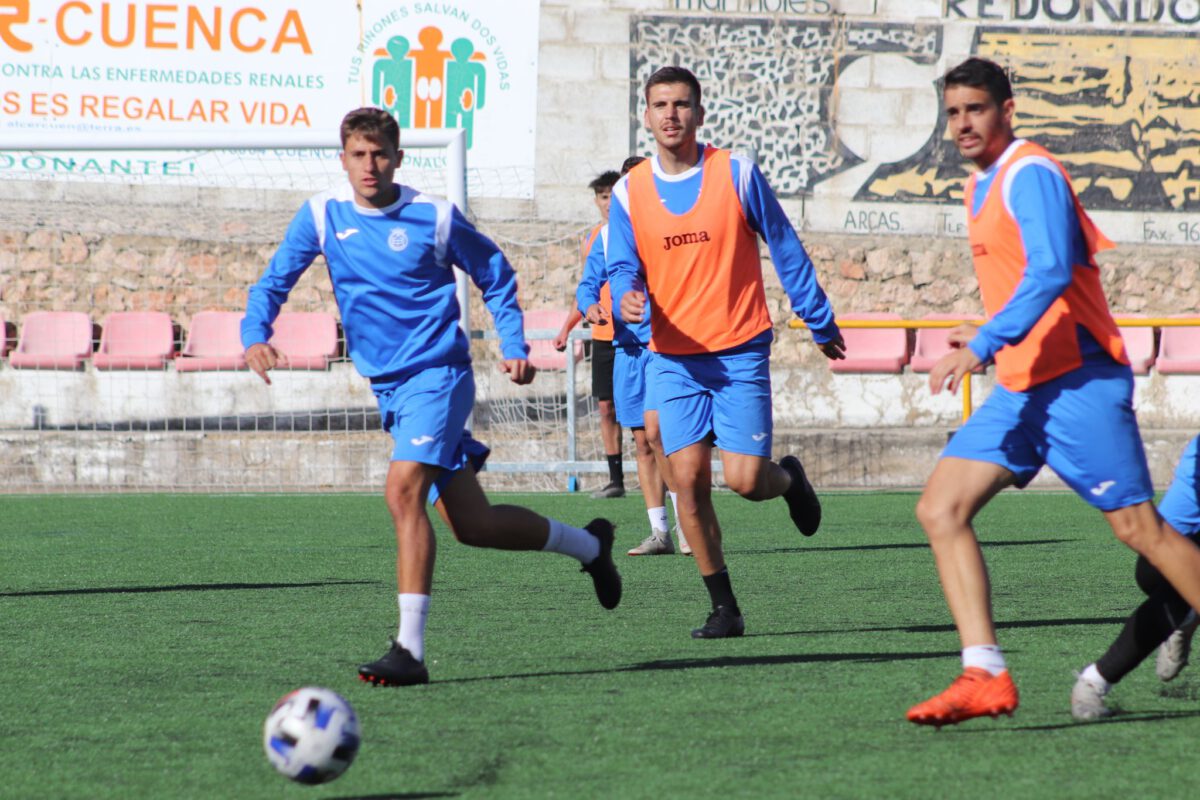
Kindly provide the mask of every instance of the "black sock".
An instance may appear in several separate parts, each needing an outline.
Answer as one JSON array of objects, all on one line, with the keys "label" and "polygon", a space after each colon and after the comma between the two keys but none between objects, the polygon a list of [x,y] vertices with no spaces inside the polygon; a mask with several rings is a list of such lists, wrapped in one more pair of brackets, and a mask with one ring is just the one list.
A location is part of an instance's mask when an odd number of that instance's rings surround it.
[{"label": "black sock", "polygon": [[727,568],[723,568],[717,573],[702,577],[706,588],[709,592],[713,608],[724,605],[732,609],[734,613],[741,615],[732,590],[729,572]]},{"label": "black sock", "polygon": [[624,486],[623,473],[622,455],[619,453],[614,455],[606,455],[610,479],[610,483],[619,486]]}]

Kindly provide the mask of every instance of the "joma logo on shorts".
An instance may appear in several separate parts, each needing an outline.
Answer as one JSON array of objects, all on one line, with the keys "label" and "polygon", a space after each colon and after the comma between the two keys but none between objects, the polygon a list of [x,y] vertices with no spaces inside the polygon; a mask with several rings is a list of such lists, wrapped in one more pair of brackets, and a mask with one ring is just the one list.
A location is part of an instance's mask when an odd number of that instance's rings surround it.
[{"label": "joma logo on shorts", "polygon": [[668,251],[674,247],[692,244],[702,243],[710,241],[710,237],[707,231],[700,231],[680,235],[664,236],[664,245],[663,249]]}]

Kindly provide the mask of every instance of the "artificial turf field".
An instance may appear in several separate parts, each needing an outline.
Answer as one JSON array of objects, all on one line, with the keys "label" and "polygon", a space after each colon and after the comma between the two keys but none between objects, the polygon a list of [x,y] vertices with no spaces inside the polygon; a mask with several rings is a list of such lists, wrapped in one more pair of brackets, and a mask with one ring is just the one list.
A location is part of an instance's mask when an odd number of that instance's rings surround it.
[{"label": "artificial turf field", "polygon": [[[691,558],[619,556],[626,596],[617,611],[600,610],[587,577],[565,556],[475,550],[456,544],[439,525],[440,550],[427,641],[432,684],[402,689],[372,688],[356,681],[356,665],[381,655],[395,629],[394,547],[384,503],[374,496],[8,496],[0,500],[0,734],[4,798],[624,798],[733,797],[1196,798],[1195,755],[1200,729],[1200,668],[1192,666],[1170,685],[1157,682],[1151,659],[1113,691],[1120,713],[1104,723],[1074,724],[1068,711],[1073,672],[1100,654],[1142,596],[1132,581],[1133,556],[1108,533],[1101,517],[1072,495],[1007,492],[996,499],[977,520],[992,576],[998,630],[1023,697],[1014,718],[982,719],[937,731],[904,721],[906,707],[945,686],[958,671],[958,645],[924,539],[912,516],[915,495],[903,493],[826,494],[824,527],[810,540],[794,532],[781,500],[755,505],[727,493],[716,496],[731,571],[748,626],[743,640],[693,641],[687,633],[707,615],[707,599]],[[364,741],[356,762],[341,779],[320,787],[293,786],[270,769],[261,750],[261,723],[279,695],[303,685],[324,685],[348,697],[359,715]],[[641,497],[599,501],[576,495],[497,496],[579,524],[601,513],[617,521],[621,551],[641,540],[646,524]]]}]

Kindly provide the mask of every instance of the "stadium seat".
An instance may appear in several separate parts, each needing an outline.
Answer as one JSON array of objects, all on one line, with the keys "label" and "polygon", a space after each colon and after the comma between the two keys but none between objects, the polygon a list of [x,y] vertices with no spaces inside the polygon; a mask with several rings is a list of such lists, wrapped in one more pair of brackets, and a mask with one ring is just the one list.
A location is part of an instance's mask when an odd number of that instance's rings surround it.
[{"label": "stadium seat", "polygon": [[9,356],[10,366],[17,368],[50,369],[81,369],[93,350],[93,327],[89,316],[82,312],[41,311],[28,313],[23,320],[20,337],[16,347]]},{"label": "stadium seat", "polygon": [[[928,373],[936,362],[952,349],[948,342],[949,328],[918,328],[915,333],[915,343],[909,367],[915,372]],[[945,313],[934,313],[921,316],[922,320],[939,320],[982,321],[984,317],[976,315]],[[984,368],[980,367],[975,372],[982,372]]]},{"label": "stadium seat", "polygon": [[173,326],[170,316],[164,312],[132,312],[115,312],[109,315],[103,324],[99,347],[93,358],[93,364],[98,369],[163,369],[174,355],[175,341]]},{"label": "stadium seat", "polygon": [[282,356],[280,367],[284,368],[310,370],[326,370],[329,363],[339,353],[337,322],[331,314],[322,312],[288,312],[279,314],[273,325],[273,333],[270,343]]},{"label": "stadium seat", "polygon": [[[1144,375],[1148,373],[1151,366],[1155,360],[1155,332],[1153,327],[1145,326],[1121,326],[1120,330],[1134,374]],[[1132,319],[1145,318],[1145,315],[1120,314],[1116,316]]]},{"label": "stadium seat", "polygon": [[1161,331],[1159,350],[1155,365],[1158,372],[1166,374],[1200,374],[1200,327],[1163,327]]},{"label": "stadium seat", "polygon": [[[538,369],[566,369],[566,353],[555,350],[551,340],[529,340],[530,347],[529,362]],[[551,330],[557,333],[569,315],[568,311],[542,309],[524,312],[524,325],[526,332],[538,330]],[[579,362],[583,356],[583,341],[575,340],[572,349],[574,361]]]},{"label": "stadium seat", "polygon": [[240,333],[241,312],[203,311],[193,316],[184,347],[174,362],[177,371],[206,371],[246,369]]},{"label": "stadium seat", "polygon": [[[831,370],[838,373],[900,373],[909,359],[908,330],[901,328],[874,328],[868,329],[842,328],[841,332],[846,343],[846,359],[829,362]],[[899,314],[884,312],[841,315],[838,321],[863,320],[888,320],[899,321],[903,319]]]}]

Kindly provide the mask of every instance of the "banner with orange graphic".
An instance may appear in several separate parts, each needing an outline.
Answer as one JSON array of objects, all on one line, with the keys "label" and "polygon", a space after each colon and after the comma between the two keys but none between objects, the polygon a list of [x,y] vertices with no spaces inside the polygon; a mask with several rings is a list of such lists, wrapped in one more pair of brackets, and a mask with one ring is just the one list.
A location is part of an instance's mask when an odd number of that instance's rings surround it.
[{"label": "banner with orange graphic", "polygon": [[[533,187],[533,135],[536,119],[537,1],[519,0],[502,4],[481,0],[446,3],[405,0],[333,0],[291,4],[270,0],[201,0],[168,4],[143,0],[0,0],[0,172],[30,171],[48,178],[87,178],[74,165],[90,162],[103,172],[105,160],[20,157],[5,152],[5,143],[34,142],[48,149],[64,141],[125,148],[166,138],[212,137],[231,147],[262,147],[267,140],[281,148],[325,140],[336,147],[338,124],[348,109],[369,103],[389,109],[404,128],[461,128],[467,131],[473,195],[531,198]],[[140,183],[159,173],[176,180],[182,175],[203,184],[204,169],[180,169],[161,153],[145,158]],[[445,166],[440,156],[413,154],[412,168],[435,171]],[[285,152],[269,168],[284,173],[292,167]]]}]

